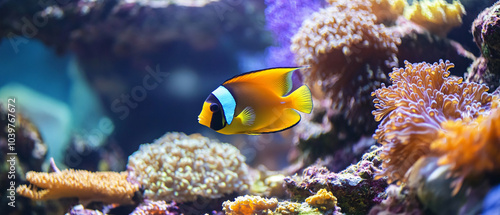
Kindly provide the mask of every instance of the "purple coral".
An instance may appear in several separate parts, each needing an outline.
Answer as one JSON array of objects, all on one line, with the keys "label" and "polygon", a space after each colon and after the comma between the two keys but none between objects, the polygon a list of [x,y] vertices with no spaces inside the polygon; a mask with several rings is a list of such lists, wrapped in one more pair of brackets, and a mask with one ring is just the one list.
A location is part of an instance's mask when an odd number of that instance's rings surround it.
[{"label": "purple coral", "polygon": [[310,196],[322,189],[326,189],[336,196],[338,201],[338,205],[342,210],[343,213],[352,214],[366,214],[373,205],[378,204],[383,200],[383,195],[386,187],[388,186],[385,178],[377,179],[374,178],[376,170],[381,163],[376,157],[373,161],[364,160],[352,165],[342,172],[337,173],[331,172],[324,167],[313,166],[306,168],[301,176],[285,177],[285,187],[294,199],[301,200]]},{"label": "purple coral", "polygon": [[268,66],[276,67],[277,66],[292,66],[297,64],[293,61],[295,58],[292,52],[290,51],[291,39],[300,27],[304,19],[322,6],[326,2],[318,0],[293,0],[289,1],[283,0],[266,0],[265,2],[267,6],[265,12],[267,24],[267,28],[271,31],[275,40],[275,46],[268,48]]}]

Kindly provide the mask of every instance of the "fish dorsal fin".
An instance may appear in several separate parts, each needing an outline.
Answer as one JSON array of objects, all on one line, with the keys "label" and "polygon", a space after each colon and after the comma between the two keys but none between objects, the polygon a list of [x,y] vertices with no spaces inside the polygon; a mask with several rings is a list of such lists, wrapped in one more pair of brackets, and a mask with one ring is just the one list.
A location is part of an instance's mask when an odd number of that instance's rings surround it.
[{"label": "fish dorsal fin", "polygon": [[255,113],[253,109],[249,106],[248,106],[244,108],[244,109],[238,116],[241,120],[243,125],[248,126],[250,126],[254,124],[255,118]]},{"label": "fish dorsal fin", "polygon": [[272,133],[281,131],[285,130],[294,126],[299,122],[300,122],[301,117],[299,113],[293,109],[285,109],[282,114],[276,121],[265,127],[258,130],[257,132],[260,133]]},{"label": "fish dorsal fin", "polygon": [[234,77],[230,79],[222,84],[224,85],[241,82],[251,83],[261,85],[268,87],[279,96],[283,96],[287,94],[291,90],[292,86],[292,75],[294,70],[298,69],[298,67],[292,67],[288,68],[274,68],[263,70],[250,72],[241,74]]}]

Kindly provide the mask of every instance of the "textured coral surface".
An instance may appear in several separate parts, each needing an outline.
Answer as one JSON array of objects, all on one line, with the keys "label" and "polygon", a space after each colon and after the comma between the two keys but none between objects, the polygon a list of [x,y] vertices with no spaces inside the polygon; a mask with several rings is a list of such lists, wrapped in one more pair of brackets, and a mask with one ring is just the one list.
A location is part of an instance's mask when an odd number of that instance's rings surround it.
[{"label": "textured coral surface", "polygon": [[438,164],[443,165],[450,165],[453,176],[458,178],[456,189],[460,188],[460,181],[469,176],[477,176],[489,172],[500,171],[500,110],[498,106],[500,102],[496,97],[493,103],[491,113],[485,116],[480,116],[473,120],[468,118],[461,120],[449,120],[442,123],[442,130],[439,131],[437,139],[431,144],[431,149],[436,150],[441,154]]},{"label": "textured coral surface", "polygon": [[438,137],[438,133],[441,128],[441,123],[448,120],[475,118],[487,111],[493,96],[485,91],[489,89],[483,85],[475,83],[463,83],[462,78],[450,77],[449,71],[454,65],[448,61],[441,61],[437,63],[431,64],[425,62],[412,64],[405,61],[405,68],[395,68],[390,75],[393,84],[388,87],[384,85],[373,93],[376,110],[372,112],[376,120],[381,122],[374,136],[383,146],[381,157],[384,161],[382,175],[388,176],[389,180],[405,180],[404,177],[409,168],[422,156],[430,154],[430,144]]},{"label": "textured coral surface", "polygon": [[133,199],[135,192],[139,190],[139,186],[135,184],[128,182],[126,178],[128,173],[124,172],[120,173],[114,172],[90,172],[83,170],[76,170],[70,169],[59,172],[48,173],[34,172],[28,172],[26,178],[31,184],[30,186],[22,185],[17,188],[17,191],[20,195],[34,199],[41,200],[56,199],[61,198],[76,197],[83,201],[91,202],[92,201],[98,201],[107,203],[130,204],[134,203]]},{"label": "textured coral surface", "polygon": [[419,1],[414,1],[412,5],[405,10],[404,16],[408,19],[424,27],[433,33],[441,36],[445,37],[449,31],[453,28],[462,25],[462,16],[465,15],[465,10],[462,4],[458,0],[454,0],[452,4],[448,3],[444,0],[421,0]]},{"label": "textured coral surface", "polygon": [[143,144],[137,152],[130,156],[127,168],[129,174],[128,179],[132,181],[136,181],[145,188],[144,197],[154,200],[159,200],[183,202],[194,201],[199,196],[209,198],[218,198],[234,192],[243,192],[249,189],[250,180],[248,174],[248,168],[244,161],[246,159],[240,153],[238,149],[231,145],[226,143],[221,143],[215,140],[211,140],[198,134],[188,136],[183,133],[174,133],[168,133],[151,144]]},{"label": "textured coral surface", "polygon": [[278,200],[275,198],[268,199],[257,196],[251,196],[247,195],[245,196],[241,196],[236,198],[234,201],[235,202],[227,201],[223,203],[223,209],[227,215],[237,215],[258,214],[265,214],[272,213],[272,211],[277,208],[278,204]]},{"label": "textured coral surface", "polygon": [[312,86],[318,85],[326,95],[332,99],[334,109],[340,110],[353,129],[363,132],[372,132],[376,123],[370,118],[370,93],[386,80],[387,74],[392,66],[396,66],[398,62],[396,56],[401,39],[382,24],[377,24],[377,16],[373,14],[371,2],[358,0],[353,1],[339,0],[332,1],[331,5],[314,13],[303,22],[301,27],[292,39],[291,49],[296,55],[297,65],[309,65],[304,71],[306,81]]}]

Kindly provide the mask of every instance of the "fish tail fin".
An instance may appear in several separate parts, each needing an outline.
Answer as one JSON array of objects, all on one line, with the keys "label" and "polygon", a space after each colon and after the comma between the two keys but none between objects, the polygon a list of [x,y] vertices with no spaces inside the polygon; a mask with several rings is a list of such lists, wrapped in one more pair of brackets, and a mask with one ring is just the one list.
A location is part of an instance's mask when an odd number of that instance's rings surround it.
[{"label": "fish tail fin", "polygon": [[311,92],[309,88],[305,85],[303,85],[297,89],[287,96],[287,98],[289,98],[291,102],[291,108],[292,108],[304,113],[311,113],[313,105],[312,100]]}]

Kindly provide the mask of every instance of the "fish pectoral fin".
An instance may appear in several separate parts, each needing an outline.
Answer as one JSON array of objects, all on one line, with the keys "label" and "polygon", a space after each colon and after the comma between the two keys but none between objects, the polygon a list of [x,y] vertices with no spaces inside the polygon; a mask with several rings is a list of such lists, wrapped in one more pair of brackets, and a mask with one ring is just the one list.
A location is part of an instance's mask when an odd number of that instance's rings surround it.
[{"label": "fish pectoral fin", "polygon": [[248,126],[250,126],[254,124],[255,120],[255,113],[253,109],[249,106],[246,106],[243,111],[238,115],[238,118],[240,118],[243,125]]},{"label": "fish pectoral fin", "polygon": [[232,78],[223,83],[223,85],[234,83],[243,82],[256,84],[265,86],[269,88],[279,96],[283,96],[290,92],[292,88],[293,83],[292,79],[293,73],[296,69],[299,69],[299,67],[292,67],[290,68],[274,68],[263,70],[250,72],[239,75]]},{"label": "fish pectoral fin", "polygon": [[306,85],[303,85],[297,89],[287,96],[287,99],[290,99],[292,105],[291,109],[292,108],[304,113],[311,113],[313,106],[311,93],[309,89]]},{"label": "fish pectoral fin", "polygon": [[258,132],[263,133],[270,133],[282,131],[290,128],[294,126],[300,122],[301,117],[299,113],[293,109],[285,109],[282,114],[276,121],[269,125],[265,127],[258,130]]}]

